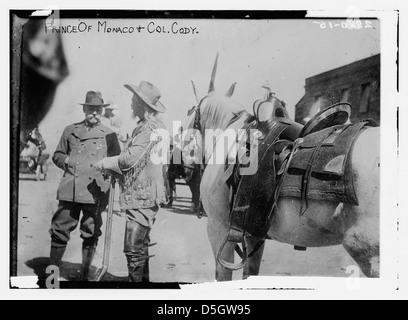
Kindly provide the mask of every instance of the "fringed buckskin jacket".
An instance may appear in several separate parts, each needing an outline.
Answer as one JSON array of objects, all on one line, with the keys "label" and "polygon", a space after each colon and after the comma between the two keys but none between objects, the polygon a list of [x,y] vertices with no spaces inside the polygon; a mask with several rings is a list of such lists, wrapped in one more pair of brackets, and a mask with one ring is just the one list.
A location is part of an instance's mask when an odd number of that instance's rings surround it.
[{"label": "fringed buckskin jacket", "polygon": [[108,158],[109,160],[105,165],[105,169],[111,170],[120,173],[119,182],[121,191],[120,198],[120,204],[123,210],[134,209],[149,208],[158,206],[165,201],[165,183],[163,173],[163,162],[159,161],[152,161],[153,155],[159,153],[166,138],[160,133],[166,129],[163,123],[157,119],[145,119],[140,121],[132,133],[132,137],[125,148],[119,156]]}]

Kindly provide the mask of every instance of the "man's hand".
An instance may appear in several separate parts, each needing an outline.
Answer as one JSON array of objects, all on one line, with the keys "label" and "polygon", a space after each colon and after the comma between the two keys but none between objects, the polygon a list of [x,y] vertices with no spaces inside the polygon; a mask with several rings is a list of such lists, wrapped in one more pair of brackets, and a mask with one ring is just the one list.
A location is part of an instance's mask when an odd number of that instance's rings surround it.
[{"label": "man's hand", "polygon": [[105,174],[112,175],[121,175],[122,173],[118,165],[118,156],[113,156],[115,157],[108,157],[101,160],[94,164],[95,169]]},{"label": "man's hand", "polygon": [[105,164],[104,166],[106,158],[103,159],[99,161],[95,164],[94,163],[94,168],[99,171],[105,173],[106,169],[105,168]]},{"label": "man's hand", "polygon": [[121,175],[116,172],[110,169],[106,168],[107,165],[109,165],[109,158],[104,158],[96,163],[94,166],[96,170],[100,171],[103,175],[104,179],[108,179],[109,177],[110,176],[115,179],[119,179],[120,176]]},{"label": "man's hand", "polygon": [[67,157],[66,157],[64,161],[65,171],[69,171],[69,165],[68,164],[69,160],[69,156]]}]

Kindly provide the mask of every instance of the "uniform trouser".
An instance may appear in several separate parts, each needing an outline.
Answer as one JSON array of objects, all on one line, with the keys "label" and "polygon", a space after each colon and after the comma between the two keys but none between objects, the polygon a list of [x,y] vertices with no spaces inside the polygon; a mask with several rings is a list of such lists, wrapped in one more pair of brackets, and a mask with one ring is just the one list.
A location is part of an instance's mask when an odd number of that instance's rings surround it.
[{"label": "uniform trouser", "polygon": [[[52,224],[49,231],[51,236],[51,245],[50,264],[58,266],[60,265],[65,249],[70,238],[70,234],[78,225],[80,222],[80,229],[81,237],[83,240],[83,263],[85,268],[84,272],[86,276],[98,242],[98,239],[101,235],[102,219],[101,214],[104,208],[94,204],[84,204],[64,201],[60,201],[57,210],[52,219]],[[80,221],[80,215],[81,211],[83,215]]]},{"label": "uniform trouser", "polygon": [[155,208],[138,210],[126,210],[126,224],[124,244],[124,250],[127,260],[129,279],[130,282],[149,282],[149,256],[148,247],[150,243],[150,238],[149,236],[151,228],[154,222],[158,207]]},{"label": "uniform trouser", "polygon": [[[94,204],[84,204],[64,201],[60,201],[57,210],[52,219],[52,223],[50,231],[51,236],[52,246],[57,247],[65,247],[70,239],[70,235],[73,230],[75,230],[80,222],[80,233],[84,243],[84,245],[93,245],[97,243],[99,238],[102,234],[101,230],[102,224],[102,218],[101,214],[105,208],[101,208]],[[83,215],[81,220],[79,220],[81,211],[82,211]]]}]

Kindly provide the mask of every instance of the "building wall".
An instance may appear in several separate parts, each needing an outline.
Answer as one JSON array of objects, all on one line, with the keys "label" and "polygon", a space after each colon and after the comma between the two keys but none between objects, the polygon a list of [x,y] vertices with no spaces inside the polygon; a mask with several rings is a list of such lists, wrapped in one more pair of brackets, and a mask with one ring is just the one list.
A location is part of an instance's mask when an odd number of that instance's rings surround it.
[{"label": "building wall", "polygon": [[[306,79],[305,90],[305,96],[296,104],[295,115],[295,122],[304,123],[317,111],[319,104],[320,110],[336,102],[347,101],[352,105],[351,122],[356,122],[363,119],[371,118],[380,123],[380,54],[378,54],[342,67],[334,69]],[[360,106],[365,97],[368,104],[364,104],[367,108]],[[348,90],[348,99],[344,95],[346,90]],[[320,98],[319,103],[315,102]],[[311,110],[313,114],[309,114]]]}]

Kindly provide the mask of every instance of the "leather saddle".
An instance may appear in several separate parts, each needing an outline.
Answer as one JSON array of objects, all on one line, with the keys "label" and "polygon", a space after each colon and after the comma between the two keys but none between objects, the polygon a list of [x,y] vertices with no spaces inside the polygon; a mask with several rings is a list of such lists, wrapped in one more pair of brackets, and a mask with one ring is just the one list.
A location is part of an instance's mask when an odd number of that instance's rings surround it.
[{"label": "leather saddle", "polygon": [[[316,134],[312,140],[308,140],[310,153],[307,161],[315,162],[317,152],[332,134],[336,130],[340,133],[340,129],[349,119],[351,108],[348,103],[340,103],[332,106],[317,114],[304,126],[297,123],[285,117],[275,118],[269,121],[257,122],[249,127],[258,129],[262,133],[259,137],[258,156],[258,169],[254,175],[242,175],[238,173],[241,166],[238,161],[234,168],[234,172],[227,181],[231,191],[230,229],[218,252],[217,259],[226,268],[236,270],[243,267],[247,258],[254,254],[266,238],[272,221],[272,215],[291,161],[295,152],[304,141],[307,136],[317,132],[327,131],[322,134]],[[224,261],[220,258],[222,250],[227,242],[242,243],[242,260],[240,264],[232,264]],[[259,245],[248,255],[245,245],[245,240],[247,236],[260,238]],[[310,176],[310,168],[306,168],[303,172],[303,183],[302,190],[307,187]]]},{"label": "leather saddle", "polygon": [[358,199],[355,192],[353,174],[350,164],[350,155],[356,138],[369,126],[378,126],[373,122],[369,120],[353,124],[333,126],[310,134],[297,140],[292,156],[286,167],[286,173],[282,183],[279,195],[285,197],[294,197],[302,199],[303,203],[303,207],[300,213],[302,215],[306,212],[308,205],[308,200],[332,201],[346,203],[353,205],[358,205]]}]

